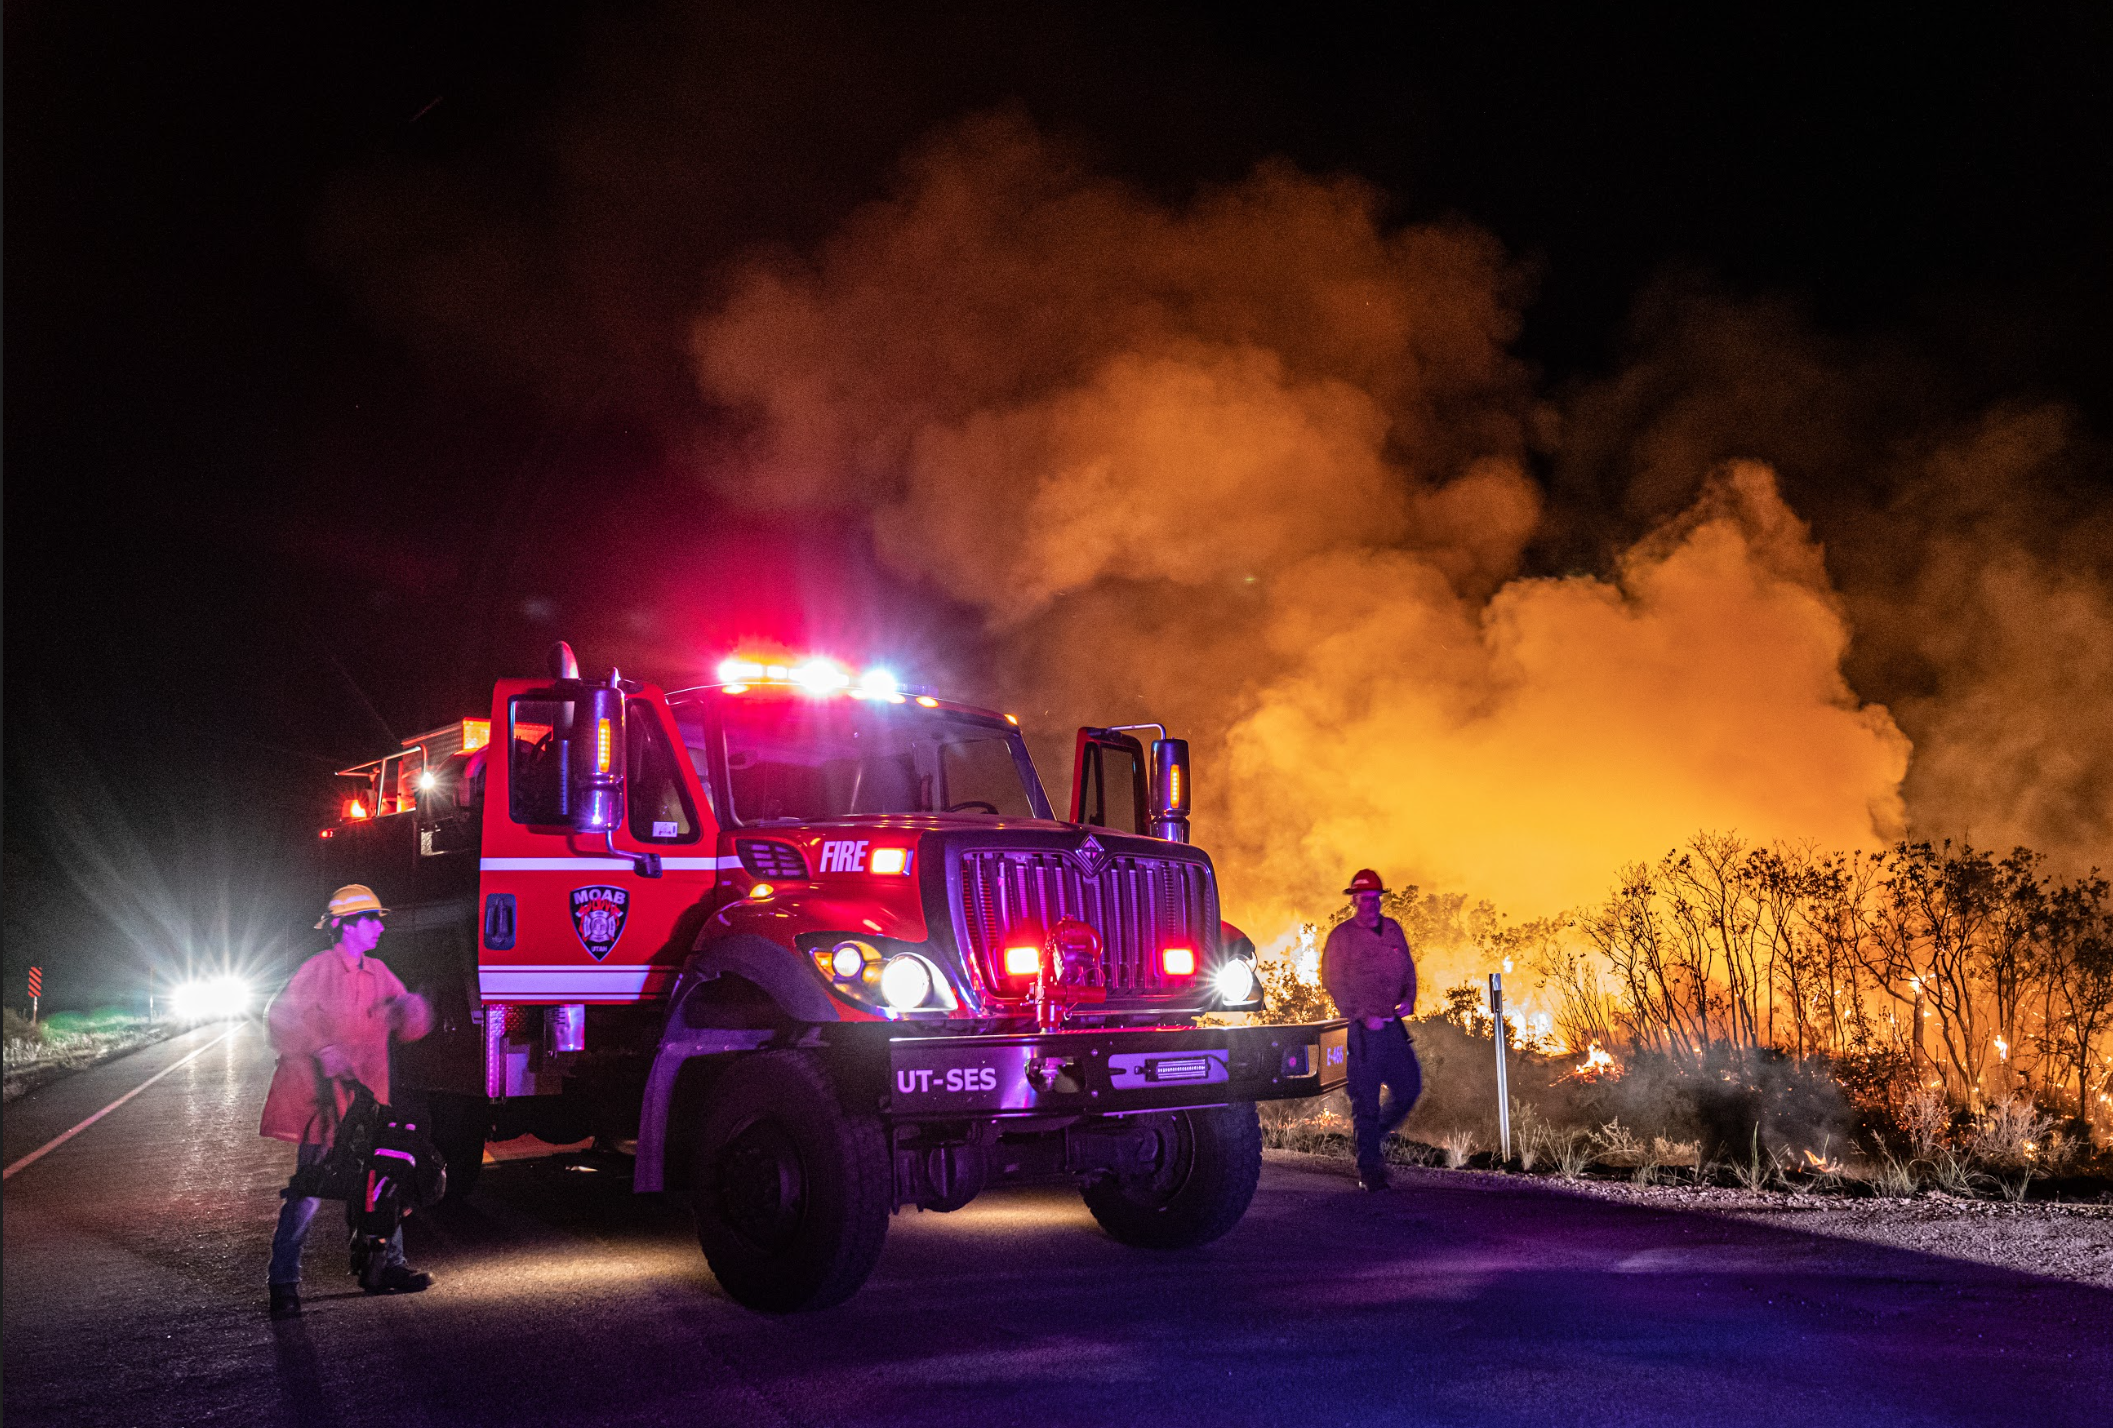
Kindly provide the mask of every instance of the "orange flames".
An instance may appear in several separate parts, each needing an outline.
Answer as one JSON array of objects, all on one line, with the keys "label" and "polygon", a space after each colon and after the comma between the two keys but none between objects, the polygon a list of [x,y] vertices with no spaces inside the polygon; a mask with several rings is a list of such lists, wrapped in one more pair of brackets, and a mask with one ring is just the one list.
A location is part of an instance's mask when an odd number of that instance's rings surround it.
[{"label": "orange flames", "polygon": [[1624,1067],[1595,1040],[1589,1044],[1585,1058],[1561,1079],[1572,1081],[1608,1081],[1619,1080],[1624,1073]]}]

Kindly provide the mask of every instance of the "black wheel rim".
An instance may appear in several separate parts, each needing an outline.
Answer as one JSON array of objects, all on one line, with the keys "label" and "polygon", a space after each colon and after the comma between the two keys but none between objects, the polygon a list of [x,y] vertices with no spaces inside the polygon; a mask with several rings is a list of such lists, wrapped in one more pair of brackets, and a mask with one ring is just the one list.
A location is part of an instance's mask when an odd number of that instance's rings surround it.
[{"label": "black wheel rim", "polygon": [[782,1127],[772,1120],[757,1120],[746,1125],[730,1138],[720,1159],[717,1180],[719,1206],[725,1222],[741,1238],[766,1253],[783,1252],[798,1232],[805,1203],[804,1176],[796,1145]]},{"label": "black wheel rim", "polygon": [[1147,1174],[1126,1177],[1120,1182],[1126,1197],[1138,1204],[1152,1208],[1163,1208],[1186,1185],[1194,1169],[1196,1152],[1195,1132],[1189,1116],[1176,1112],[1170,1123],[1155,1130],[1159,1151],[1154,1169]]}]

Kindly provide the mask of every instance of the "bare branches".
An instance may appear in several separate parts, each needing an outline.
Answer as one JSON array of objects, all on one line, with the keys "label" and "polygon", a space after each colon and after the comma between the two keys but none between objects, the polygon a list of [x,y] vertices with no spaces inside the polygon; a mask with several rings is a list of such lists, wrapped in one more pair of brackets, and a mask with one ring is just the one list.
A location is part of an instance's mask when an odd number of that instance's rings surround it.
[{"label": "bare branches", "polygon": [[1976,1109],[2015,1096],[2061,1099],[2083,1115],[2110,1105],[2108,1039],[2113,1036],[2113,897],[2104,878],[2050,881],[2039,855],[2021,848],[2002,858],[1962,844],[1902,843],[1882,854],[1822,854],[1803,846],[1752,847],[1730,834],[1702,834],[1655,862],[1627,867],[1613,895],[1573,923],[1583,946],[1551,940],[1533,958],[1565,1039],[1578,1046],[1602,1039],[1664,1054],[1683,1069],[1701,1068],[1713,1048],[1733,1055],[1769,1047],[1793,1056],[1903,1066],[1916,1083]]}]

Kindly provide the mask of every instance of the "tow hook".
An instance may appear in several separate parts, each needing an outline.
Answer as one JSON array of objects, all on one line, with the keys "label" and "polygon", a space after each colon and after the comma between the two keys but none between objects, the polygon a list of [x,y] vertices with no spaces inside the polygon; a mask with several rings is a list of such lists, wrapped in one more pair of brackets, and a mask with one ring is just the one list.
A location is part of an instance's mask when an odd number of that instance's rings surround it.
[{"label": "tow hook", "polygon": [[1039,1092],[1055,1091],[1075,1094],[1082,1089],[1079,1078],[1068,1074],[1076,1064],[1076,1058],[1034,1055],[1028,1060],[1025,1070],[1027,1081]]}]

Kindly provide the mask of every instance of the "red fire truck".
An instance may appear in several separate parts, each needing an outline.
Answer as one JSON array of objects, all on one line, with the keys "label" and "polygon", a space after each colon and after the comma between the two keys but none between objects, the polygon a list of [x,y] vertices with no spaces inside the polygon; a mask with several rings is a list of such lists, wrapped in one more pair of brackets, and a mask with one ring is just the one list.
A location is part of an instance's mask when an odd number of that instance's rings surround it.
[{"label": "red fire truck", "polygon": [[635,1190],[686,1193],[710,1268],[735,1300],[771,1311],[823,1306],[849,1297],[874,1265],[894,1209],[954,1210],[993,1183],[1073,1180],[1099,1223],[1118,1241],[1151,1248],[1196,1245],[1226,1233],[1246,1211],[1260,1172],[1259,1100],[1316,1095],[1344,1079],[1344,1025],[1198,1025],[1205,1014],[1261,1009],[1252,943],[1221,918],[1212,861],[1188,841],[1187,744],[1131,729],[1080,729],[1066,818],[1051,808],[1014,718],[898,687],[890,676],[817,659],[731,658],[711,685],[671,691],[621,678],[583,679],[569,647],[557,646],[549,678],[500,681],[486,713],[416,737],[388,757],[348,770],[341,817],[322,832],[325,883],[367,882],[394,909],[384,955],[437,1010],[435,1034],[401,1051],[399,1084],[425,1098],[458,1184],[474,1176],[487,1134],[635,1146]]}]

